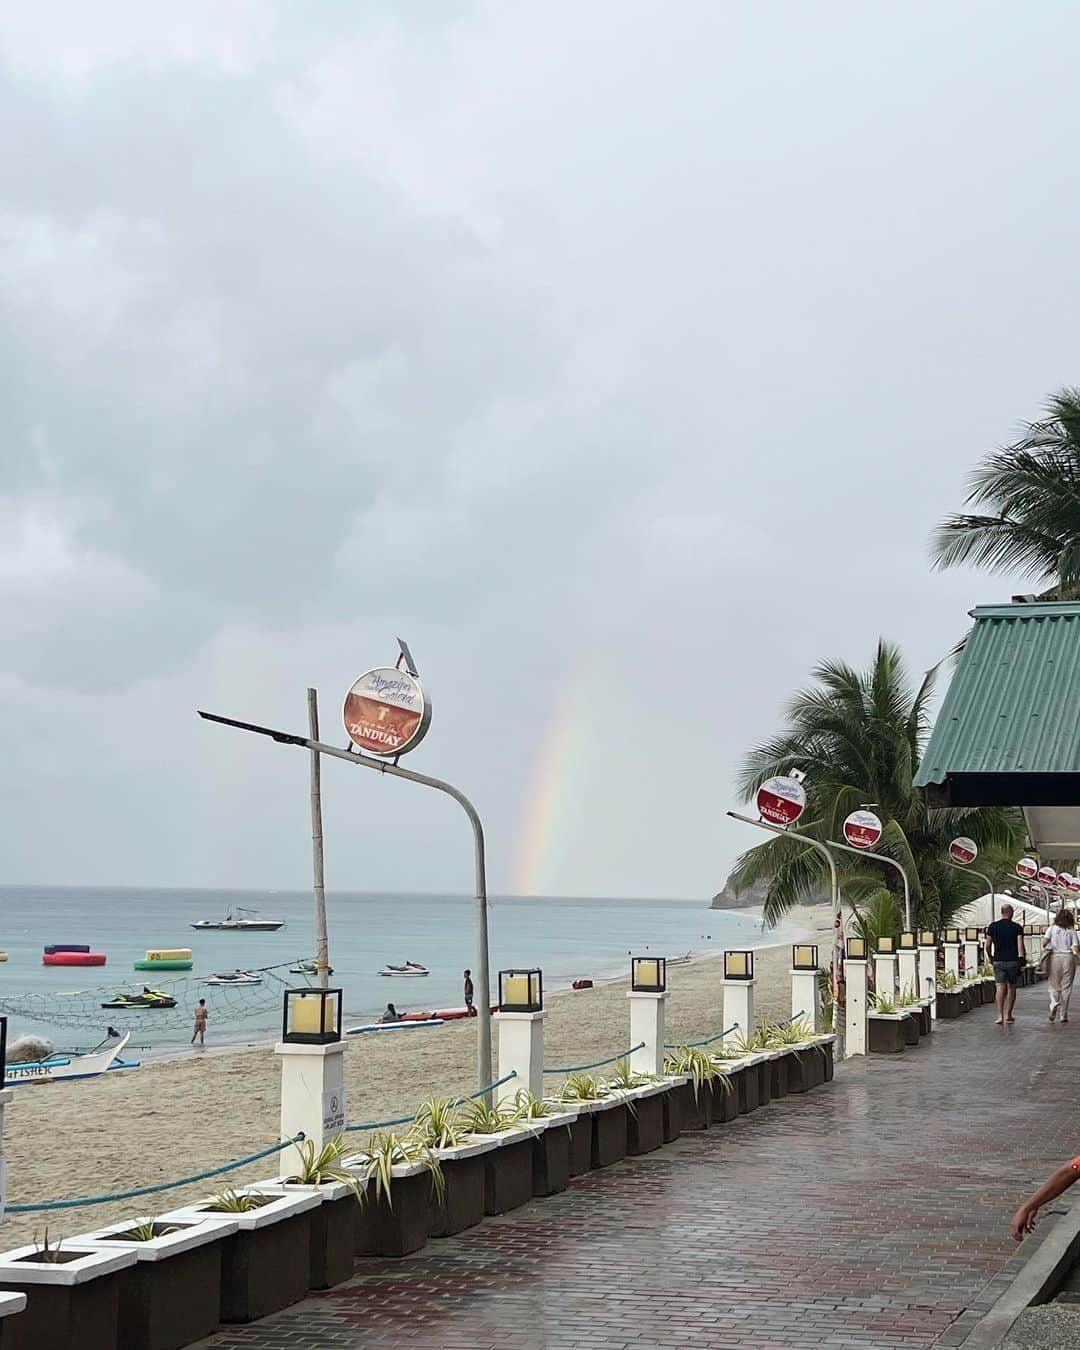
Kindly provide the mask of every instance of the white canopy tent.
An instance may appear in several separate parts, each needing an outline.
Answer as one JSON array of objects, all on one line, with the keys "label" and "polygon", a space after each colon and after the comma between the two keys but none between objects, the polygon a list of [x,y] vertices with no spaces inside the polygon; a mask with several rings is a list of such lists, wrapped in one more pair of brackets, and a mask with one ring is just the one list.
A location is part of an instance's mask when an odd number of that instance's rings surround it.
[{"label": "white canopy tent", "polygon": [[986,893],[974,900],[957,912],[956,923],[962,926],[984,926],[1000,917],[1001,906],[1007,902],[1013,905],[1018,922],[1048,924],[1052,921],[1053,913],[1042,906],[1020,898],[1007,891],[999,891],[992,894]]}]

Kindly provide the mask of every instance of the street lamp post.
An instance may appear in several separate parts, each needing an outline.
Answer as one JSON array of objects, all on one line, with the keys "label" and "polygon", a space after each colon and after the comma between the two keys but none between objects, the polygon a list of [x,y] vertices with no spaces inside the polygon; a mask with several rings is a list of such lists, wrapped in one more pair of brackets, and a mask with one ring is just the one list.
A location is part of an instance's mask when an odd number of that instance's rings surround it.
[{"label": "street lamp post", "polygon": [[473,805],[457,788],[443,781],[350,749],[342,749],[295,734],[244,722],[199,710],[198,716],[206,720],[267,736],[278,743],[306,748],[315,755],[324,755],[433,788],[453,798],[463,808],[473,830],[474,847],[476,921],[476,986],[479,998],[477,1071],[479,1088],[486,1088],[492,1081],[491,1019],[485,853],[482,823]]},{"label": "street lamp post", "polygon": [[840,849],[858,856],[872,859],[894,867],[900,874],[903,882],[905,911],[905,927],[908,931],[912,931],[912,914],[910,888],[908,878],[905,870],[899,862],[889,856],[872,852],[835,841],[829,841],[829,847]]}]

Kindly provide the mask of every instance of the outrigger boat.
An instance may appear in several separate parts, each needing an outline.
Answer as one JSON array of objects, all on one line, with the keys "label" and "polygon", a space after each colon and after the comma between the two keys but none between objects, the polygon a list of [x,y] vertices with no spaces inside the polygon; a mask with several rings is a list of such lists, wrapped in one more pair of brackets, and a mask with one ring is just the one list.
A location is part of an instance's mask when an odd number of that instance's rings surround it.
[{"label": "outrigger boat", "polygon": [[232,931],[276,931],[285,926],[285,919],[263,919],[248,917],[257,913],[253,910],[237,908],[235,916],[230,908],[223,919],[214,921],[204,919],[191,924],[191,928],[197,930]]},{"label": "outrigger boat", "polygon": [[412,977],[427,976],[430,972],[428,968],[417,962],[408,961],[401,965],[395,965],[389,964],[378,972],[379,976],[394,977]]},{"label": "outrigger boat", "polygon": [[108,1071],[139,1067],[137,1061],[127,1062],[118,1058],[130,1039],[130,1031],[113,1046],[79,1055],[57,1052],[43,1060],[23,1063],[7,1064],[4,1073],[4,1086],[11,1086],[29,1082],[56,1081],[94,1078]]}]

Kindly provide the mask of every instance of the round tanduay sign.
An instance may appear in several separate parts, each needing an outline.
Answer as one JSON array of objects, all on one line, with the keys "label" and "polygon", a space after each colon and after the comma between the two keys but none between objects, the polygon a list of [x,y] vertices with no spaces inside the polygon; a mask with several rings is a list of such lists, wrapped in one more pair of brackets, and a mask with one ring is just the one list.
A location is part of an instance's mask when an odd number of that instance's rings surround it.
[{"label": "round tanduay sign", "polygon": [[1015,866],[1015,870],[1018,876],[1026,880],[1034,879],[1038,874],[1038,864],[1036,860],[1029,857],[1024,857],[1017,862]]},{"label": "round tanduay sign", "polygon": [[807,803],[806,793],[801,783],[789,776],[777,776],[766,781],[758,790],[756,797],[756,807],[762,819],[771,823],[785,826],[796,822],[804,811]]},{"label": "round tanduay sign", "polygon": [[883,831],[882,823],[875,813],[868,810],[858,810],[848,815],[843,824],[843,837],[850,846],[861,849],[871,849],[881,838]]},{"label": "round tanduay sign", "polygon": [[956,837],[949,845],[949,856],[956,864],[967,865],[974,861],[978,855],[978,848],[975,841],[967,837]]},{"label": "round tanduay sign", "polygon": [[1067,888],[1070,893],[1080,893],[1080,877],[1071,874],[1067,883]]},{"label": "round tanduay sign", "polygon": [[1055,869],[1045,865],[1038,870],[1038,880],[1043,884],[1047,886],[1056,886],[1057,876]]},{"label": "round tanduay sign", "polygon": [[364,673],[352,685],[345,698],[343,713],[344,727],[351,741],[358,749],[377,756],[394,757],[413,749],[421,742],[430,725],[431,707],[417,679],[404,670],[392,667],[378,667]]}]

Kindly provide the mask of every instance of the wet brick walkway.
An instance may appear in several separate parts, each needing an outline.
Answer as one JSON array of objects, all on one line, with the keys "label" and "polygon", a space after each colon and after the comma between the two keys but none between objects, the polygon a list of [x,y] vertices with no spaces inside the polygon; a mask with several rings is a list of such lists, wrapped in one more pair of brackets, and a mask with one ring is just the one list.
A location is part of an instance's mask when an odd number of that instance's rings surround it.
[{"label": "wet brick walkway", "polygon": [[224,1332],[204,1343],[206,1350],[277,1350],[408,1347],[418,1350],[578,1350],[845,1347],[871,1348],[957,1346],[998,1296],[1022,1260],[1006,1229],[1017,1198],[1061,1160],[1080,1151],[1080,1025],[1048,1026],[1045,986],[1021,991],[1015,1027],[996,1029],[991,1008],[939,1026],[931,1042],[896,1058],[875,1058],[843,1066],[832,1083],[803,1098],[786,1099],[703,1135],[687,1135],[658,1152],[576,1180],[569,1190],[399,1261],[366,1260],[351,1281],[250,1327]]}]

